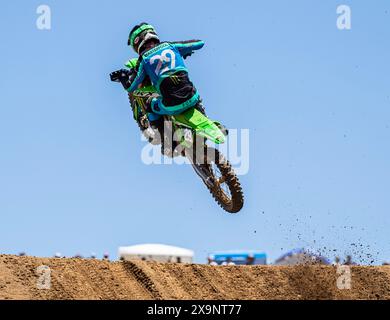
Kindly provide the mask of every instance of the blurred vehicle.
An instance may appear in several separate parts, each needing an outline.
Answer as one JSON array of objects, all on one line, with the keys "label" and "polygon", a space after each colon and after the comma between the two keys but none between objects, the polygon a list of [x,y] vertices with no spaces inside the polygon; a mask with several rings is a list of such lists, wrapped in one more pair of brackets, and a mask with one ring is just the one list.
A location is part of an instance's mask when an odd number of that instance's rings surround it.
[{"label": "blurred vehicle", "polygon": [[208,258],[209,261],[212,261],[219,265],[259,265],[267,265],[267,256],[265,253],[253,251],[227,251],[225,252],[217,252],[209,255]]},{"label": "blurred vehicle", "polygon": [[331,264],[330,260],[323,256],[311,251],[312,250],[301,248],[295,249],[290,251],[283,255],[274,262],[274,265],[285,265],[289,266],[294,265],[316,264],[329,265]]},{"label": "blurred vehicle", "polygon": [[123,261],[139,260],[148,261],[162,262],[169,263],[192,263],[194,255],[193,251],[187,249],[171,246],[160,244],[142,244],[144,245],[139,245],[127,247],[119,247],[119,259]]}]

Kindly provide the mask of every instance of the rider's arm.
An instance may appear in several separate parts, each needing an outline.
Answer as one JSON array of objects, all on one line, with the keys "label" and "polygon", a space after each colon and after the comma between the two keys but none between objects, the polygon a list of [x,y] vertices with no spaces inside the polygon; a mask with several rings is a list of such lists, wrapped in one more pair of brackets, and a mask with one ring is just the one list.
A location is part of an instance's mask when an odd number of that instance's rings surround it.
[{"label": "rider's arm", "polygon": [[138,88],[142,83],[144,80],[146,76],[146,72],[144,68],[144,62],[142,61],[139,66],[137,74],[133,80],[131,86],[126,90],[130,93],[131,93],[138,89]]},{"label": "rider's arm", "polygon": [[201,49],[205,44],[205,42],[200,40],[191,40],[187,41],[183,41],[170,43],[173,45],[179,50],[180,54],[184,57],[190,56],[193,52],[193,51]]}]

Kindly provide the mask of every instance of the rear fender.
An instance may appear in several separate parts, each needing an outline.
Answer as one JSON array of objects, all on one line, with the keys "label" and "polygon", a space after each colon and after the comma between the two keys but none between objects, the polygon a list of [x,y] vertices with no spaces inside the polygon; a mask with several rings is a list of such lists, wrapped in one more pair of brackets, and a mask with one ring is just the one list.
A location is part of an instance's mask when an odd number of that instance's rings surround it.
[{"label": "rear fender", "polygon": [[174,121],[181,125],[194,129],[197,135],[204,137],[212,141],[217,144],[221,144],[225,142],[225,136],[223,133],[215,123],[204,115],[201,112],[194,108],[192,108],[181,114],[173,116]]}]

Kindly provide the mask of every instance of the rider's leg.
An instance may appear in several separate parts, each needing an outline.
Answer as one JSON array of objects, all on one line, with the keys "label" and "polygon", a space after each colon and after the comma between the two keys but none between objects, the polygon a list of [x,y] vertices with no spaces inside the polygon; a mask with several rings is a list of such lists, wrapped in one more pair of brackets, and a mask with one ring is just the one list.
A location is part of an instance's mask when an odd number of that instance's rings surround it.
[{"label": "rider's leg", "polygon": [[[166,106],[164,105],[162,97],[157,97],[153,99],[151,103],[151,108],[154,114],[159,115],[175,115],[180,114],[197,104],[199,99],[197,92],[192,98],[179,105],[173,106]],[[172,130],[171,124],[166,124],[170,127],[166,128],[163,120],[159,127],[162,135],[162,153],[170,157],[174,156],[175,154],[174,150],[177,148],[177,142],[173,141],[174,133]]]},{"label": "rider's leg", "polygon": [[151,108],[154,113],[161,115],[176,115],[180,114],[193,107],[197,105],[200,99],[199,94],[196,92],[191,98],[184,102],[180,104],[172,106],[165,106],[163,103],[163,99],[160,97],[154,98],[151,103]]}]

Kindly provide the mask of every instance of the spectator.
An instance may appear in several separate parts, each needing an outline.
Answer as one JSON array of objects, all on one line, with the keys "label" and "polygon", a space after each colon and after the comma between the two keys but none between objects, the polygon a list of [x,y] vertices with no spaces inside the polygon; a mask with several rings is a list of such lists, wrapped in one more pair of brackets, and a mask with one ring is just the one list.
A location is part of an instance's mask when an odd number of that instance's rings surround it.
[{"label": "spectator", "polygon": [[103,260],[107,260],[108,262],[109,258],[109,253],[105,252],[107,253],[104,253],[103,258]]},{"label": "spectator", "polygon": [[208,257],[208,264],[211,266],[218,266],[218,263],[214,261],[211,257]]},{"label": "spectator", "polygon": [[334,261],[333,265],[336,266],[340,265],[340,258],[339,257],[335,257],[335,261]]},{"label": "spectator", "polygon": [[56,254],[55,252],[54,258],[62,258],[62,257],[61,253],[57,252]]},{"label": "spectator", "polygon": [[247,258],[247,260],[246,264],[249,265],[254,265],[255,263],[255,258],[253,254],[249,254]]},{"label": "spectator", "polygon": [[355,265],[355,264],[352,260],[352,256],[350,255],[349,254],[346,258],[346,259],[344,263],[344,265],[350,266],[351,265]]},{"label": "spectator", "polygon": [[20,252],[19,255],[21,257],[25,257],[26,255],[26,253],[24,252]]}]

